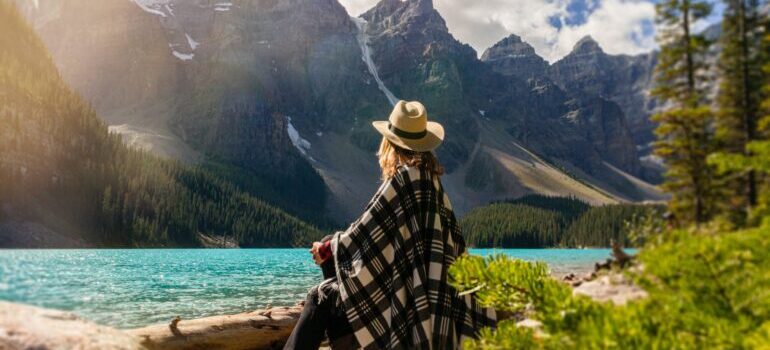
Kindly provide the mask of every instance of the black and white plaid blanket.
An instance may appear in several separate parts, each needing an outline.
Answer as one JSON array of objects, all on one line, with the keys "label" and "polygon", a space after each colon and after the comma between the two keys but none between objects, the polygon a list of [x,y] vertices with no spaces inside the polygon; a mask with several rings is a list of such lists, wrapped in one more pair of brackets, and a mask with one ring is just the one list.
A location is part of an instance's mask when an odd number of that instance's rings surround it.
[{"label": "black and white plaid blanket", "polygon": [[458,256],[465,252],[465,244],[448,199],[437,176],[415,167],[403,167],[393,178],[383,184],[366,207],[364,214],[345,231],[336,233],[331,242],[340,290],[341,303],[359,344],[363,349],[457,349],[466,337],[474,337],[482,327],[495,325],[495,311],[478,306],[471,295],[459,296],[455,289],[448,285],[448,269]]}]

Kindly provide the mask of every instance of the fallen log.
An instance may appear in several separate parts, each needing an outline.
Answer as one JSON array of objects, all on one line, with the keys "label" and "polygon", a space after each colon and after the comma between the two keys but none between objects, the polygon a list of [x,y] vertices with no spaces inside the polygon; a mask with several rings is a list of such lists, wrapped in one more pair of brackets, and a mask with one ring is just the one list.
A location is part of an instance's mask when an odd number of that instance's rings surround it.
[{"label": "fallen log", "polygon": [[45,349],[119,350],[164,349],[233,349],[280,349],[288,338],[302,310],[302,306],[278,307],[232,315],[216,316],[187,320],[177,317],[164,324],[153,325],[137,329],[122,330],[96,324],[83,319],[72,313],[7,302],[0,302],[0,350]]},{"label": "fallen log", "polygon": [[217,316],[187,320],[176,318],[167,324],[159,324],[126,331],[138,339],[143,346],[149,349],[224,349],[229,350],[252,349],[280,349],[290,334],[301,312],[302,306],[278,307],[233,315]]}]

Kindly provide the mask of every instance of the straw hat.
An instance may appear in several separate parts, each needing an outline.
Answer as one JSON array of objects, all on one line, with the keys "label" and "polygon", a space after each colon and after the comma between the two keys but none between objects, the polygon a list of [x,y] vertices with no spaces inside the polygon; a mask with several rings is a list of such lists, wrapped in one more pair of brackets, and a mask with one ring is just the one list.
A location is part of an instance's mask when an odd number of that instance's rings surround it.
[{"label": "straw hat", "polygon": [[414,101],[410,102],[400,101],[395,105],[393,112],[391,113],[388,121],[375,121],[372,123],[375,129],[393,143],[398,146],[410,150],[420,152],[427,152],[436,149],[442,142],[444,138],[444,129],[439,123],[427,121],[427,112],[424,106],[419,102]]}]

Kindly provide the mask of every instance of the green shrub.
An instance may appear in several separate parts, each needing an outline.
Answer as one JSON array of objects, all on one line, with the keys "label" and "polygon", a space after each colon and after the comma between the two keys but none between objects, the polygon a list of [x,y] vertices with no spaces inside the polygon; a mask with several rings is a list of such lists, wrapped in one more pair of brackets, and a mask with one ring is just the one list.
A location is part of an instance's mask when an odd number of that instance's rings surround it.
[{"label": "green shrub", "polygon": [[519,328],[510,320],[501,322],[496,330],[483,330],[479,339],[465,343],[467,349],[767,349],[770,345],[770,228],[766,227],[740,232],[708,233],[689,231],[676,231],[650,238],[638,257],[644,269],[629,276],[649,292],[648,298],[630,302],[623,306],[597,302],[583,296],[573,296],[570,287],[550,277],[544,265],[498,256],[485,259],[469,256],[462,257],[450,268],[451,284],[463,292],[473,291],[482,304],[503,310],[522,313],[528,317],[542,322],[542,328],[535,330]]}]

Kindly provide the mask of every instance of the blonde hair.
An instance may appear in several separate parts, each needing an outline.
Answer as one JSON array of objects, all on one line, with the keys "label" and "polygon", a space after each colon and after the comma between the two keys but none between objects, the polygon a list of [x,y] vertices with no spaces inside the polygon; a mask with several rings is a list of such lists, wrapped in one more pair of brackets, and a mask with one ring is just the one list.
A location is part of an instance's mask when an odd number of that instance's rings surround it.
[{"label": "blonde hair", "polygon": [[443,175],[444,171],[443,167],[439,164],[438,160],[432,152],[420,152],[408,150],[400,147],[394,144],[383,136],[377,155],[379,158],[379,164],[382,170],[382,180],[386,181],[395,176],[400,166],[414,166],[422,168],[438,176]]}]

